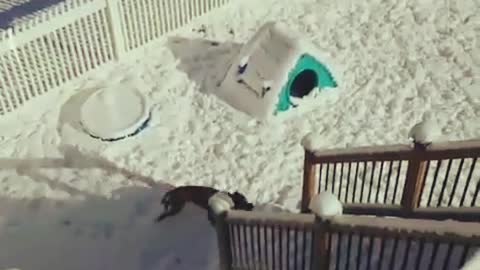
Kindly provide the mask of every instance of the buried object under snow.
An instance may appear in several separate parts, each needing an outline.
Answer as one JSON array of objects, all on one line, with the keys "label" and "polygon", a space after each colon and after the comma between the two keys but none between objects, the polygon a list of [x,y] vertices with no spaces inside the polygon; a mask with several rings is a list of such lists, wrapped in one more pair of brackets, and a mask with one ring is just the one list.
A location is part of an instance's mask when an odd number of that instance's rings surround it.
[{"label": "buried object under snow", "polygon": [[220,83],[217,95],[233,107],[258,118],[266,118],[280,112],[286,111],[295,106],[292,101],[293,98],[302,98],[308,95],[313,89],[333,88],[337,87],[337,83],[330,71],[325,65],[324,61],[320,61],[320,56],[317,50],[307,42],[303,42],[290,31],[278,23],[268,22],[260,28],[250,41],[246,43],[231,63]]},{"label": "buried object under snow", "polygon": [[147,127],[151,117],[151,113],[147,104],[146,99],[139,91],[134,88],[128,88],[120,89],[113,87],[94,92],[86,101],[81,108],[80,120],[83,128],[91,137],[105,141],[115,141],[136,135]]}]

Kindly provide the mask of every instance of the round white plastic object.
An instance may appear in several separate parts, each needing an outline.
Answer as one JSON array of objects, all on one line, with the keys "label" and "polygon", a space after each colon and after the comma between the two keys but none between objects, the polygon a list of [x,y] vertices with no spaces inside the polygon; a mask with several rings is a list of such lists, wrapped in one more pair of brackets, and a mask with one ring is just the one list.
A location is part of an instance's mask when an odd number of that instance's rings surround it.
[{"label": "round white plastic object", "polygon": [[123,138],[134,134],[148,121],[149,115],[149,111],[145,97],[137,90],[133,88],[120,89],[116,88],[109,88],[95,92],[89,97],[81,108],[81,114],[80,119],[84,128],[91,136],[106,140],[112,140],[118,138]]}]

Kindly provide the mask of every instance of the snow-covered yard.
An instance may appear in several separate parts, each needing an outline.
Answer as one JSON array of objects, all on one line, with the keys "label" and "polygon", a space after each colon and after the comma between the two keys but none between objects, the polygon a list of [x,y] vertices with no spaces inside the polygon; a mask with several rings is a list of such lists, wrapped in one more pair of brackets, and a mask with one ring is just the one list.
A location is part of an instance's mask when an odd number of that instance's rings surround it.
[{"label": "snow-covered yard", "polygon": [[[303,153],[300,141],[305,134],[313,132],[323,136],[322,147],[347,147],[407,142],[408,131],[428,110],[436,116],[446,140],[480,138],[480,2],[476,0],[381,0],[358,1],[290,0],[232,1],[227,8],[212,13],[147,50],[140,52],[135,60],[108,66],[80,82],[59,89],[31,102],[20,113],[0,119],[0,269],[17,268],[22,270],[105,269],[129,270],[172,269],[215,269],[217,257],[215,234],[202,211],[192,207],[161,224],[154,224],[153,219],[161,211],[160,198],[169,185],[197,184],[244,192],[255,204],[274,204],[296,211],[300,199]],[[321,98],[315,107],[293,110],[274,122],[261,123],[231,108],[215,96],[214,86],[228,61],[265,21],[282,21],[302,34],[332,58],[341,79],[338,91]],[[137,136],[113,143],[100,142],[84,134],[78,127],[78,107],[86,91],[107,87],[127,87],[139,86],[155,105],[151,126]],[[207,31],[198,31],[202,23]]]}]

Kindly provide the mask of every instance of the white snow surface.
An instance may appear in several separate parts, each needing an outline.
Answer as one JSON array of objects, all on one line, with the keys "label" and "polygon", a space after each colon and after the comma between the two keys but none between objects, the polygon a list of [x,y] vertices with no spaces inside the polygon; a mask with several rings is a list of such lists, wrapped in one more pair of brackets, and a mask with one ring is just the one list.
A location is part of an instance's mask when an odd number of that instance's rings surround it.
[{"label": "white snow surface", "polygon": [[476,252],[472,255],[472,258],[468,261],[467,262],[460,270],[473,270],[480,269],[480,250]]},{"label": "white snow surface", "polygon": [[[480,138],[480,43],[479,39],[480,3],[476,0],[402,0],[338,1],[290,0],[236,1],[236,2],[203,18],[146,49],[141,49],[135,57],[100,69],[81,80],[53,91],[29,103],[19,112],[0,119],[0,269],[99,270],[218,269],[215,233],[202,210],[189,206],[178,215],[156,224],[152,221],[162,211],[160,201],[164,192],[172,186],[190,184],[212,186],[218,189],[245,193],[255,204],[269,204],[281,209],[297,210],[301,194],[303,151],[299,141],[310,132],[319,136],[318,147],[331,148],[406,143],[408,132],[427,110],[433,113],[447,140]],[[273,121],[261,122],[235,110],[217,98],[212,90],[241,46],[267,21],[280,21],[309,40],[323,52],[332,56],[342,73],[338,89],[325,92],[325,97],[286,113]],[[150,127],[137,136],[113,143],[97,141],[84,133],[78,125],[80,105],[88,92],[135,80],[142,80],[142,91],[155,106]],[[206,34],[195,31],[202,24],[206,25]],[[211,40],[219,42],[218,46],[212,46]]]},{"label": "white snow surface", "polygon": [[313,196],[309,203],[309,209],[317,216],[321,218],[328,218],[340,215],[343,213],[343,208],[341,203],[335,195],[328,191],[323,191]]}]

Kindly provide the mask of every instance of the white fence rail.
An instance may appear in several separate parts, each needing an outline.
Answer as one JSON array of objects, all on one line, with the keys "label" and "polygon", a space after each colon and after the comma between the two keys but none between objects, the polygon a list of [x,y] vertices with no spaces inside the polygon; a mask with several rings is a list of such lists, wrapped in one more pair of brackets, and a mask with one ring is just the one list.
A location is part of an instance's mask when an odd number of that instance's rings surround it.
[{"label": "white fence rail", "polygon": [[193,19],[200,16],[213,9],[224,5],[231,0],[68,0],[40,13],[40,15],[0,33],[0,115],[14,111],[31,99],[77,78],[83,74],[104,64],[119,59],[124,55],[188,23]]}]

